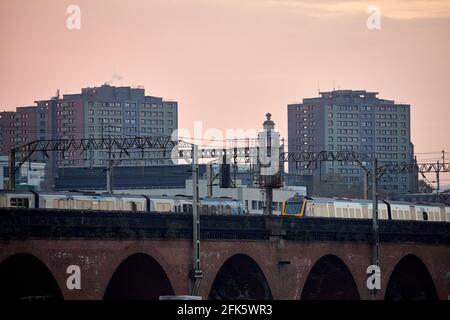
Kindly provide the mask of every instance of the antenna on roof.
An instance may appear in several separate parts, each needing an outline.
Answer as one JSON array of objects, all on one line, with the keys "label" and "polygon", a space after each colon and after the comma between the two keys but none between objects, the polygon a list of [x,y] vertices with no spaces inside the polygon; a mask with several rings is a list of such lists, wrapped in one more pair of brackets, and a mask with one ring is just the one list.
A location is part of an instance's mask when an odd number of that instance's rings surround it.
[{"label": "antenna on roof", "polygon": [[333,91],[335,91],[335,80],[333,80]]}]

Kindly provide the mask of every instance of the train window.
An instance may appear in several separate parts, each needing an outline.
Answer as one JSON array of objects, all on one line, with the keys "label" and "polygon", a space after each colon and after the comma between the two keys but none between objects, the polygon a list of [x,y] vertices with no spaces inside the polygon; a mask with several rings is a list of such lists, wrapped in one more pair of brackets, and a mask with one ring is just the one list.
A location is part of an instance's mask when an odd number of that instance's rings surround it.
[{"label": "train window", "polygon": [[301,206],[302,202],[286,202],[285,209],[285,214],[299,214],[301,211]]},{"label": "train window", "polygon": [[431,212],[431,219],[429,220],[433,221],[437,221],[439,220],[438,215],[438,213],[437,212],[433,212],[432,214]]},{"label": "train window", "polygon": [[423,213],[423,220],[426,221],[428,220],[428,216],[427,212],[423,211],[422,215]]},{"label": "train window", "polygon": [[155,203],[155,211],[160,212],[169,212],[173,209],[172,208],[171,204],[167,203],[163,203],[159,202],[160,203]]},{"label": "train window", "polygon": [[11,207],[24,208],[29,208],[29,199],[27,198],[11,198],[10,201],[10,205]]},{"label": "train window", "polygon": [[135,202],[131,202],[131,211],[136,212],[137,210],[137,204]]},{"label": "train window", "polygon": [[355,209],[351,208],[349,210],[349,218],[355,218],[355,215],[354,210]]},{"label": "train window", "polygon": [[344,219],[345,218],[348,218],[349,217],[348,210],[347,208],[343,208],[342,210]]}]

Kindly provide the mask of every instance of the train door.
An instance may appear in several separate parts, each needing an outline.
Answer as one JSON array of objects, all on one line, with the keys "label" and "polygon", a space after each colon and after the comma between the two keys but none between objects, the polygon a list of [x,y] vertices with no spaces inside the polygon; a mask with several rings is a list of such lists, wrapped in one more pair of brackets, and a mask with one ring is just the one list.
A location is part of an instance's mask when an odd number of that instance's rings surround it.
[{"label": "train door", "polygon": [[332,202],[328,202],[327,205],[327,217],[333,217],[334,215],[334,206]]},{"label": "train door", "polygon": [[443,206],[439,208],[440,210],[440,221],[445,222],[446,220],[446,216],[445,207]]},{"label": "train door", "polygon": [[415,207],[413,206],[409,206],[409,214],[411,218],[411,220],[418,220],[417,217],[415,210]]},{"label": "train door", "polygon": [[388,218],[387,207],[385,204],[381,205],[379,203],[379,207],[378,211],[379,215],[379,219],[386,219]]},{"label": "train door", "polygon": [[99,210],[100,208],[100,202],[98,201],[91,201],[91,202],[90,206],[92,210]]},{"label": "train door", "polygon": [[429,218],[428,213],[426,207],[418,206],[416,208],[416,213],[418,217],[418,220],[427,221],[428,221]]}]

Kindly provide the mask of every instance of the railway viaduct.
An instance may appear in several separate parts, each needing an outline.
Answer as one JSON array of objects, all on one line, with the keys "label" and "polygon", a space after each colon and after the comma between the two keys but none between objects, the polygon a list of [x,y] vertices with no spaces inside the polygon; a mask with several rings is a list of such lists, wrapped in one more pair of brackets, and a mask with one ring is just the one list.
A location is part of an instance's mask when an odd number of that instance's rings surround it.
[{"label": "railway viaduct", "polygon": [[[41,296],[64,299],[156,299],[161,295],[189,295],[189,279],[192,266],[192,214],[147,214],[108,212],[86,212],[25,209],[0,209],[0,294],[2,299],[9,299]],[[371,299],[366,285],[366,269],[371,263],[371,220],[347,220],[319,218],[288,219],[272,216],[201,216],[201,265],[203,276],[199,288],[199,294],[206,299]],[[450,224],[437,222],[401,221],[380,221],[380,252],[381,288],[375,299],[448,299],[450,294]],[[73,280],[78,273],[80,282]]]}]

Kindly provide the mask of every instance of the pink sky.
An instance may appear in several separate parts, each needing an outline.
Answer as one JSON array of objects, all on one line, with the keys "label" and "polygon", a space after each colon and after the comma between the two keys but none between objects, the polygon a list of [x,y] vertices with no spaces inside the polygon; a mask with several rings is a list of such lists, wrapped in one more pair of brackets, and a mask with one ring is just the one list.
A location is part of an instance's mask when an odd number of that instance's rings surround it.
[{"label": "pink sky", "polygon": [[[0,110],[11,110],[17,106],[30,105],[37,99],[48,99],[59,88],[62,93],[79,92],[81,87],[100,85],[118,73],[123,79],[113,85],[144,85],[147,93],[179,101],[180,127],[191,129],[194,120],[203,120],[204,128],[217,128],[224,131],[228,128],[260,128],[265,113],[271,112],[282,135],[286,136],[286,105],[317,94],[318,86],[322,91],[333,89],[333,80],[340,89],[364,89],[380,92],[380,97],[412,104],[412,136],[417,152],[448,150],[450,156],[450,101],[446,94],[450,92],[450,0],[355,1],[314,0],[140,0],[116,1],[0,0]],[[383,16],[381,30],[371,32],[366,26],[368,4],[379,4]],[[71,31],[66,28],[66,7],[76,3],[81,9],[81,30]],[[439,155],[418,155],[425,160]]]}]

